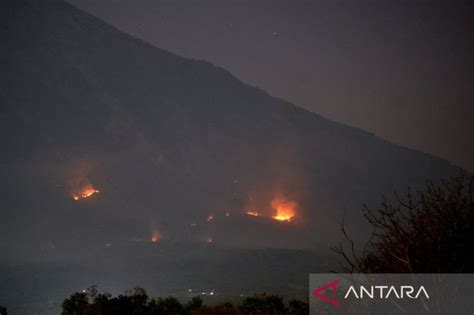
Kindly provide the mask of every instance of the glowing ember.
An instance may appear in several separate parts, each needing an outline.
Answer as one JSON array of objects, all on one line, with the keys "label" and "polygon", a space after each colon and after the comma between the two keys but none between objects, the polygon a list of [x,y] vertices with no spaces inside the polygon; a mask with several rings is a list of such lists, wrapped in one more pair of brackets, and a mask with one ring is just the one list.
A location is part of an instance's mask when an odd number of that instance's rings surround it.
[{"label": "glowing ember", "polygon": [[291,222],[294,217],[296,213],[297,204],[295,201],[291,201],[281,198],[274,198],[271,203],[271,207],[276,211],[275,215],[271,217],[276,220],[281,221]]},{"label": "glowing ember", "polygon": [[158,231],[156,230],[155,229],[152,233],[151,240],[151,242],[156,242],[160,239],[160,235]]},{"label": "glowing ember", "polygon": [[82,189],[81,189],[79,193],[74,194],[72,198],[77,201],[78,200],[82,198],[87,198],[93,195],[94,194],[99,193],[99,190],[95,189],[91,184],[89,184]]},{"label": "glowing ember", "polygon": [[213,215],[209,215],[206,220],[208,222],[212,221],[214,219]]},{"label": "glowing ember", "polygon": [[212,237],[209,237],[207,241],[208,244],[212,244],[213,242],[213,241]]},{"label": "glowing ember", "polygon": [[257,217],[261,215],[256,211],[251,210],[253,211],[248,211],[245,213],[249,216],[252,216]]}]

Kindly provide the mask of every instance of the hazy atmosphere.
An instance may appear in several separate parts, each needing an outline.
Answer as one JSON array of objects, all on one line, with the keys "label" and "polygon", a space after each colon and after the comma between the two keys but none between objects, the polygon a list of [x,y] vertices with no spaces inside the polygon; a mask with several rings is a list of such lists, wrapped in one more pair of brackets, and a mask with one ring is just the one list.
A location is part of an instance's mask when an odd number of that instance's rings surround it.
[{"label": "hazy atmosphere", "polygon": [[0,179],[0,314],[99,314],[225,314],[308,314],[308,282],[310,273],[465,273],[474,272],[474,185],[473,78],[472,3],[466,2],[360,1],[271,2],[215,1],[121,1],[5,0],[0,3]]},{"label": "hazy atmosphere", "polygon": [[471,129],[474,118],[474,62],[472,57],[474,53],[474,3],[470,1],[237,1],[130,1],[70,0],[69,2],[103,19],[122,30],[162,48],[186,57],[207,60],[230,71],[245,82],[262,88],[271,94],[285,99],[328,118],[370,131],[392,142],[443,157],[464,168],[474,172],[474,134]]}]

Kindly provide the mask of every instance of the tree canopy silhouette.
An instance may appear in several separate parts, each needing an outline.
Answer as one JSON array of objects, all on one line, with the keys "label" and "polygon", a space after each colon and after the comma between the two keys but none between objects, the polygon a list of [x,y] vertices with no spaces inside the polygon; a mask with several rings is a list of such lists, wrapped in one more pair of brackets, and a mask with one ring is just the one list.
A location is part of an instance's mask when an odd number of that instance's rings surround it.
[{"label": "tree canopy silhouette", "polygon": [[384,195],[379,209],[374,210],[364,206],[363,212],[366,219],[374,229],[371,237],[362,249],[358,248],[348,233],[343,222],[341,226],[342,232],[347,242],[333,249],[341,258],[341,264],[345,272],[354,273],[469,273],[474,271],[474,207],[473,198],[474,176],[462,173],[458,176],[438,185],[428,182],[425,190],[413,193],[409,190],[405,196],[400,197],[397,193],[393,202]]},{"label": "tree canopy silhouette", "polygon": [[99,292],[95,285],[82,292],[77,292],[73,294],[62,303],[62,315],[132,315],[136,314],[145,315],[179,315],[190,314],[194,315],[207,314],[233,315],[242,314],[250,314],[283,315],[287,314],[296,315],[300,315],[307,314],[309,308],[307,302],[296,300],[290,300],[287,305],[282,297],[274,295],[259,294],[243,299],[240,304],[234,304],[230,302],[225,302],[215,305],[204,305],[203,300],[198,296],[192,298],[186,303],[182,304],[179,300],[174,297],[158,298],[150,298],[144,289],[140,287],[136,287],[114,298],[109,294]]}]

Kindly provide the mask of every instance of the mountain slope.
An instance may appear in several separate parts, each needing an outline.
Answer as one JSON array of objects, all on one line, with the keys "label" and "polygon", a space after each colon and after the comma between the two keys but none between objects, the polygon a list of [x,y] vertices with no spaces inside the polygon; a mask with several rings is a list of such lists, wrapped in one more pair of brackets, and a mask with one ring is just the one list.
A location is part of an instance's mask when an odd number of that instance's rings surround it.
[{"label": "mountain slope", "polygon": [[[336,269],[328,259],[329,247],[340,241],[338,224],[345,215],[356,237],[363,238],[365,229],[360,211],[361,204],[375,205],[382,194],[424,185],[426,180],[437,180],[457,174],[457,168],[438,158],[388,143],[367,132],[330,121],[243,83],[228,72],[207,62],[182,58],[138,40],[62,1],[7,0],[0,3],[0,178],[0,249],[2,253],[0,301],[19,314],[57,313],[60,303],[69,293],[94,284],[117,293],[138,284],[146,286],[153,293],[185,295],[190,285],[197,290],[216,289],[218,293],[232,295],[262,290],[291,295],[306,294],[307,273]],[[279,207],[297,212],[290,222],[272,219]],[[84,188],[90,189],[88,198],[80,198]],[[259,212],[259,217],[246,215],[249,210]],[[318,252],[297,249],[318,248]]]},{"label": "mountain slope", "polygon": [[[2,48],[0,86],[0,137],[2,145],[1,166],[2,181],[1,243],[15,257],[61,240],[80,251],[89,244],[149,238],[153,229],[158,229],[163,238],[203,242],[210,237],[223,245],[242,247],[284,247],[305,248],[338,242],[338,223],[346,212],[358,229],[361,203],[373,204],[379,199],[380,193],[420,186],[427,180],[436,180],[453,175],[457,169],[441,159],[388,143],[369,133],[330,121],[241,82],[228,72],[207,62],[182,58],[129,36],[96,18],[61,1],[27,1],[2,1],[0,36]],[[291,224],[272,221],[271,201],[276,198],[297,202],[297,215]],[[99,189],[100,193],[86,200],[74,201],[70,196],[85,182]],[[257,208],[264,218],[248,218],[243,212]],[[209,214],[217,219],[206,223]],[[227,211],[233,214],[226,220],[224,215]],[[19,225],[27,233],[18,232]]]}]

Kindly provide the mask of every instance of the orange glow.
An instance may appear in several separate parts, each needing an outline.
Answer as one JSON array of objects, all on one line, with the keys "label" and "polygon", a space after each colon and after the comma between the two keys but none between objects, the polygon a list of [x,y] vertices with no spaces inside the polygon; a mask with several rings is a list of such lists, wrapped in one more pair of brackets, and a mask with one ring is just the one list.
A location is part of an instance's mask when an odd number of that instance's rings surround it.
[{"label": "orange glow", "polygon": [[271,207],[275,210],[275,215],[272,216],[273,219],[280,221],[291,222],[295,216],[296,214],[297,202],[284,199],[285,198],[274,198],[271,203]]},{"label": "orange glow", "polygon": [[251,211],[247,211],[246,213],[248,216],[252,216],[257,217],[261,215],[256,211],[252,210]]},{"label": "orange glow", "polygon": [[209,215],[206,220],[208,221],[206,222],[209,222],[213,220],[214,219],[213,215]]},{"label": "orange glow", "polygon": [[99,192],[100,191],[96,189],[90,184],[89,184],[84,187],[77,193],[74,194],[72,198],[77,201],[78,200],[82,198],[87,198],[93,195],[94,194],[98,194]]},{"label": "orange glow", "polygon": [[212,237],[209,237],[207,241],[208,244],[212,244],[213,242],[213,241]]},{"label": "orange glow", "polygon": [[158,231],[156,230],[155,229],[152,233],[151,240],[152,242],[156,242],[160,239],[160,235]]}]

